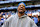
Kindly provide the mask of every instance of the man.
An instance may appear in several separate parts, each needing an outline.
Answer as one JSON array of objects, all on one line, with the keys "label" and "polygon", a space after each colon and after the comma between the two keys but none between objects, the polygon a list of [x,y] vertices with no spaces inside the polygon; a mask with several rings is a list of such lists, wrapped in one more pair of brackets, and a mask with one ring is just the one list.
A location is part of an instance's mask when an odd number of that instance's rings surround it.
[{"label": "man", "polygon": [[26,9],[25,8],[26,5],[22,2],[22,4],[21,2],[18,6],[18,9],[16,10],[18,10],[16,14],[11,16],[12,17],[9,17],[2,27],[37,27],[37,26],[31,18],[30,18],[26,15],[24,14],[26,13],[24,13]]}]

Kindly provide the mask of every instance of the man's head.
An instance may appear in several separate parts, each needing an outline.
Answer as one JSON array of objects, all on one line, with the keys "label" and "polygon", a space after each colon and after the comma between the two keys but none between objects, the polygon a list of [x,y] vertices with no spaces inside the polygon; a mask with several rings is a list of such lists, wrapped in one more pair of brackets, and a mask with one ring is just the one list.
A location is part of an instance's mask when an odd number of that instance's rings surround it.
[{"label": "man's head", "polygon": [[18,9],[17,9],[19,13],[24,13],[26,9],[25,8],[26,4],[25,6],[25,3],[22,2],[18,4]]},{"label": "man's head", "polygon": [[38,19],[38,14],[36,16]]},{"label": "man's head", "polygon": [[35,17],[35,15],[32,16]]}]

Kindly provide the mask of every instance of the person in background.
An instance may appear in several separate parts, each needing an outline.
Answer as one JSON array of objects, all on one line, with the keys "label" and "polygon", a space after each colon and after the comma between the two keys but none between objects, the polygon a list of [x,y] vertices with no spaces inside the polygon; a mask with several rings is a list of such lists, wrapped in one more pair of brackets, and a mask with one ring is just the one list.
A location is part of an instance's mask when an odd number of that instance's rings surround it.
[{"label": "person in background", "polygon": [[33,19],[36,24],[38,23],[38,19],[35,14],[32,19]]},{"label": "person in background", "polygon": [[1,12],[1,16],[3,13],[4,12]]},{"label": "person in background", "polygon": [[34,15],[38,18],[38,14]]},{"label": "person in background", "polygon": [[[39,22],[38,14],[35,16],[38,18],[38,22]],[[38,23],[36,24],[38,25]]]},{"label": "person in background", "polygon": [[4,21],[3,15],[1,15],[0,18],[0,27],[3,25]]},{"label": "person in background", "polygon": [[0,27],[1,27],[1,18],[2,18],[0,13]]},{"label": "person in background", "polygon": [[6,20],[8,16],[8,13],[6,11],[3,15],[3,16]]},{"label": "person in background", "polygon": [[37,27],[37,26],[34,22],[29,16],[25,15],[25,9],[26,11],[25,7],[26,7],[25,3],[22,2],[18,4],[17,14],[16,12],[16,14],[9,17],[5,22],[2,27]]},{"label": "person in background", "polygon": [[11,13],[9,11],[7,19],[11,16]]}]

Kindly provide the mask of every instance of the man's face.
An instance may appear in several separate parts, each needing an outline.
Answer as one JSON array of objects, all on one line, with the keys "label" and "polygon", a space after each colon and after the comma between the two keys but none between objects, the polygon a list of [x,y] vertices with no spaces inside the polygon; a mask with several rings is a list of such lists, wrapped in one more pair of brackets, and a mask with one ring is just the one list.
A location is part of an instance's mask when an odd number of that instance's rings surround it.
[{"label": "man's face", "polygon": [[38,15],[35,16],[38,17]]},{"label": "man's face", "polygon": [[25,12],[25,7],[23,3],[21,3],[18,7],[18,12],[23,13]]}]

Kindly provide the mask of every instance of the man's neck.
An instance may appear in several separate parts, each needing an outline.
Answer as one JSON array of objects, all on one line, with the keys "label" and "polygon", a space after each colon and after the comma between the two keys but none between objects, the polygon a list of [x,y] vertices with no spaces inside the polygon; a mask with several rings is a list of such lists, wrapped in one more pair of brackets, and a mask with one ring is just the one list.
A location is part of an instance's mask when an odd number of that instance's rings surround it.
[{"label": "man's neck", "polygon": [[22,13],[18,13],[19,18],[20,17],[24,15],[24,13],[20,14]]}]

